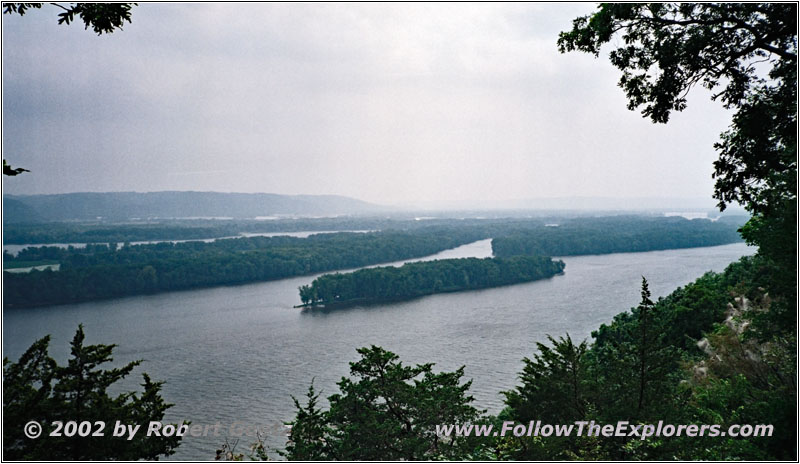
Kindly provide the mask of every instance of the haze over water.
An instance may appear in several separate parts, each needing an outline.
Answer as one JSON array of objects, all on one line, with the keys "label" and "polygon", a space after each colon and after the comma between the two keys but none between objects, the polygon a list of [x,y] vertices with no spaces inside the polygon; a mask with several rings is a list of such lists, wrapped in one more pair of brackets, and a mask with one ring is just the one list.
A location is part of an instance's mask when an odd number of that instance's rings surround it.
[{"label": "haze over water", "polygon": [[[120,388],[124,390],[135,389],[145,371],[158,380],[166,380],[162,396],[174,405],[165,418],[171,421],[189,420],[200,425],[237,422],[270,427],[293,418],[292,394],[302,400],[312,379],[324,398],[337,391],[334,383],[348,373],[348,363],[357,360],[356,348],[375,344],[397,353],[405,364],[436,362],[436,370],[453,370],[465,364],[466,378],[474,380],[471,390],[477,406],[495,414],[503,407],[500,392],[514,387],[523,356],[533,356],[536,342],[544,342],[548,333],[558,338],[568,332],[576,342],[590,336],[591,331],[638,303],[641,275],[647,277],[654,297],[664,296],[711,270],[720,271],[743,255],[753,254],[755,250],[742,243],[714,247],[562,258],[567,263],[564,275],[529,283],[476,291],[434,295],[405,302],[334,310],[298,310],[298,286],[312,282],[314,275],[268,282],[33,309],[4,309],[3,354],[14,361],[36,339],[52,333],[51,354],[62,364],[68,356],[68,345],[79,322],[84,324],[88,343],[118,343],[114,358],[118,364],[141,358],[145,361]],[[210,460],[226,437],[186,438],[174,458]],[[489,239],[437,254],[427,259],[492,255]],[[285,439],[273,433],[267,440],[268,446],[283,447]],[[237,451],[246,452],[251,439],[243,437]]]}]

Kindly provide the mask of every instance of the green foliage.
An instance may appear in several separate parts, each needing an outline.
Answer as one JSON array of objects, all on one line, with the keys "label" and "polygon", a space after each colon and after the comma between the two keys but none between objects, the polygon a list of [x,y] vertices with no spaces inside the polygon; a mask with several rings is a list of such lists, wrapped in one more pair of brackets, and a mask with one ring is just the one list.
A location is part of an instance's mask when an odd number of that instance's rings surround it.
[{"label": "green foliage", "polygon": [[[111,458],[123,460],[154,459],[173,454],[180,441],[180,437],[148,437],[142,432],[130,441],[124,437],[113,437],[110,428],[118,420],[125,424],[140,424],[145,431],[150,421],[161,421],[170,405],[164,401],[160,394],[162,383],[151,381],[147,374],[143,374],[142,391],[110,396],[107,389],[128,375],[141,362],[135,361],[118,368],[100,369],[101,365],[111,362],[114,345],[84,345],[84,330],[80,325],[71,343],[71,356],[66,366],[60,366],[48,355],[49,335],[37,341],[14,363],[5,358],[3,372],[3,458],[13,460],[103,460]],[[48,436],[52,421],[105,422],[104,436]],[[43,436],[38,439],[29,439],[23,435],[23,426],[33,419],[44,426]]]},{"label": "green foliage", "polygon": [[753,329],[762,340],[767,340],[774,334],[784,334],[795,330],[797,319],[797,207],[796,200],[787,201],[782,213],[777,214],[767,213],[756,214],[742,229],[742,235],[748,242],[759,247],[759,255],[764,258],[760,263],[763,275],[769,277],[760,279],[761,286],[769,295],[772,300],[769,311],[752,315],[754,325]]},{"label": "green foliage", "polygon": [[280,454],[292,460],[312,461],[329,459],[327,450],[332,446],[326,441],[326,436],[331,432],[327,424],[326,412],[322,410],[317,406],[319,399],[319,394],[314,390],[313,379],[306,396],[307,398],[306,406],[302,406],[296,398],[292,397],[297,411],[295,419],[291,424],[291,429],[285,450]]},{"label": "green foliage", "polygon": [[343,378],[338,384],[340,392],[329,397],[330,408],[326,411],[317,407],[318,395],[312,387],[308,390],[306,407],[295,400],[297,412],[284,456],[291,460],[404,460],[465,459],[477,452],[469,446],[470,441],[459,437],[437,437],[435,425],[474,422],[481,413],[469,404],[474,400],[468,393],[472,381],[463,382],[463,367],[453,372],[434,373],[432,363],[405,367],[396,355],[376,346],[358,349],[361,359],[350,364],[351,378]]},{"label": "green foliage", "polygon": [[[674,406],[676,411],[692,411],[697,422],[773,424],[777,432],[775,437],[749,440],[731,438],[675,440],[673,447],[663,446],[660,454],[679,459],[768,459],[795,460],[797,456],[796,376],[797,247],[797,5],[790,3],[688,3],[680,4],[602,4],[596,14],[574,20],[572,31],[560,34],[559,45],[561,52],[578,50],[599,55],[601,46],[621,33],[623,43],[610,53],[611,62],[623,72],[620,84],[627,96],[630,110],[644,105],[643,114],[656,122],[667,122],[670,112],[684,110],[688,91],[698,83],[711,90],[722,88],[713,98],[736,110],[731,125],[715,146],[720,158],[714,163],[715,196],[722,211],[729,202],[740,202],[753,216],[740,232],[748,243],[759,247],[758,255],[729,267],[718,280],[720,287],[734,288],[744,307],[739,310],[730,305],[724,313],[729,317],[704,342],[706,359],[690,363],[691,381],[675,393],[688,396],[688,402]],[[708,319],[695,320],[682,316],[696,312],[698,302],[707,301],[719,309],[717,296],[684,294],[672,300],[690,303],[676,305],[673,317],[686,335],[695,336],[698,330],[707,330]]]},{"label": "green foliage", "polygon": [[[542,343],[537,343],[538,352],[532,360],[528,358],[523,359],[524,367],[519,376],[521,383],[516,389],[503,393],[507,407],[501,415],[503,419],[525,424],[537,420],[550,424],[566,424],[586,419],[589,412],[587,365],[586,360],[587,344],[584,340],[577,346],[568,335],[557,340],[547,336],[552,348]],[[576,437],[555,437],[544,440],[537,437],[507,437],[501,453],[507,458],[515,460],[568,459],[577,453],[581,454],[582,441]]]},{"label": "green foliage", "polygon": [[[782,61],[773,68],[769,75],[769,80],[759,80],[753,89],[739,106],[730,127],[721,137],[721,141],[714,145],[721,157],[714,163],[716,183],[714,196],[720,200],[720,206],[723,210],[725,203],[736,202],[746,206],[753,214],[775,215],[781,213],[787,202],[796,201],[797,187],[797,64],[795,59]],[[785,5],[792,8],[797,5]]]},{"label": "green foliage", "polygon": [[697,83],[712,90],[720,86],[725,86],[716,96],[728,106],[738,106],[753,90],[758,80],[754,60],[764,60],[774,67],[796,60],[797,9],[795,4],[759,3],[740,4],[690,3],[628,3],[623,4],[601,4],[597,13],[575,19],[572,30],[559,34],[558,45],[561,52],[578,50],[599,56],[602,46],[620,35],[619,45],[610,54],[610,61],[623,72],[619,85],[625,90],[631,110],[644,105],[643,114],[656,122],[667,122],[671,112],[686,108],[686,94]]},{"label": "green foliage", "polygon": [[[90,245],[84,248],[61,249],[50,247],[23,250],[15,259],[21,260],[58,259],[61,270],[12,274],[4,272],[4,305],[9,306],[32,306],[84,301],[147,293],[269,280],[425,256],[487,237],[485,229],[433,227],[406,232],[345,233],[314,235],[307,238],[285,237],[256,237],[220,240],[209,243],[203,242],[164,243],[129,246]],[[4,261],[11,257],[4,255]]]},{"label": "green foliage", "polygon": [[439,260],[424,262],[407,263],[401,267],[383,267],[364,269],[344,274],[326,274],[315,279],[310,286],[300,286],[299,291],[302,304],[317,305],[365,303],[412,298],[437,293],[486,288],[531,281],[553,276],[563,271],[565,263],[544,257],[518,257],[508,258],[468,258]]},{"label": "green foliage", "polygon": [[774,428],[773,436],[747,440],[733,437],[695,442],[681,443],[684,456],[693,455],[695,459],[796,460],[797,417],[796,412],[797,371],[796,338],[794,333],[776,334],[766,342],[750,334],[753,326],[747,316],[760,312],[770,312],[770,299],[751,300],[741,295],[728,309],[728,318],[706,337],[706,352],[703,358],[691,365],[690,383],[692,395],[688,410],[692,415],[692,420],[719,423],[727,427],[733,424],[771,424]]},{"label": "green foliage", "polygon": [[[449,219],[418,221],[400,218],[342,216],[327,218],[285,218],[266,221],[242,219],[160,219],[144,223],[114,222],[117,218],[79,222],[70,218],[98,210],[96,204],[84,199],[76,198],[74,204],[61,201],[50,203],[44,202],[27,204],[14,195],[3,195],[4,209],[11,209],[17,203],[43,217],[52,217],[57,211],[65,214],[57,220],[64,222],[25,222],[25,218],[4,216],[4,244],[94,243],[187,240],[222,238],[270,233],[276,233],[323,231],[382,230],[409,231],[435,227],[451,228],[460,227],[479,228],[497,230],[513,227],[524,228],[542,224],[542,220],[528,219],[521,220],[507,219],[486,220],[472,219],[457,220]],[[130,206],[126,214],[124,209],[115,210],[120,217],[142,213],[145,218],[149,210],[132,211]],[[166,197],[165,201],[177,208],[179,198]],[[240,214],[251,212],[256,208],[248,209],[240,205]],[[216,200],[215,204],[226,203],[227,198],[212,198]],[[161,214],[177,214],[165,207]],[[196,212],[215,213],[215,209]],[[107,212],[99,211],[96,216]],[[136,197],[128,201],[133,203]],[[230,203],[236,203],[235,198]]]},{"label": "green foliage", "polygon": [[720,245],[741,241],[735,224],[724,221],[690,220],[679,217],[609,217],[607,218],[577,219],[565,221],[557,227],[540,226],[494,238],[492,244],[494,255],[500,257],[524,255],[562,256],[627,252],[634,252]]},{"label": "green foliage", "polygon": [[797,306],[796,276],[797,208],[797,5],[792,3],[672,3],[629,4],[602,4],[594,15],[574,19],[572,31],[560,33],[558,44],[562,52],[577,50],[598,55],[602,46],[621,34],[622,44],[610,53],[611,62],[623,72],[620,85],[626,92],[630,110],[645,105],[643,114],[656,122],[666,122],[671,111],[681,111],[686,105],[686,94],[696,83],[712,90],[723,87],[713,98],[721,98],[726,107],[735,109],[732,124],[715,145],[720,157],[714,164],[715,196],[722,211],[728,203],[738,202],[754,215],[742,232],[748,243],[759,246],[759,252],[783,270],[775,274],[769,290],[776,302],[771,311],[774,325],[795,323]]},{"label": "green foliage", "polygon": [[[73,3],[66,7],[57,3],[51,3],[62,10],[58,15],[58,24],[70,24],[78,16],[83,22],[87,30],[91,27],[96,34],[100,35],[104,33],[109,34],[122,27],[125,22],[131,23],[131,15],[130,10],[135,3]],[[29,9],[41,9],[44,3],[3,3],[3,14],[18,14],[23,17]]]},{"label": "green foliage", "polygon": [[[297,414],[284,456],[293,459],[380,460],[384,459],[639,460],[709,459],[790,460],[795,458],[796,416],[796,341],[790,329],[764,343],[751,334],[753,315],[769,313],[772,301],[760,285],[777,269],[761,256],[743,258],[719,274],[709,273],[657,302],[652,300],[647,281],[642,280],[640,305],[618,316],[592,334],[594,344],[576,343],[568,336],[537,344],[538,353],[524,360],[518,387],[504,393],[507,407],[496,417],[480,417],[465,401],[468,385],[459,383],[462,372],[434,375],[429,366],[403,367],[395,355],[376,347],[358,350],[363,359],[351,365],[351,378],[339,382],[340,393],[329,396],[330,410],[319,408],[319,395],[310,387],[305,407],[295,400]],[[498,430],[506,419],[523,424],[536,419],[549,424],[568,424],[580,420],[594,420],[604,425],[627,419],[633,423],[718,424],[725,430],[732,424],[773,424],[774,437],[652,437],[643,441],[638,437],[433,437],[422,432],[443,423],[493,423]],[[442,413],[447,406],[461,405],[463,409]],[[429,376],[438,387],[425,386]]]},{"label": "green foliage", "polygon": [[585,340],[576,346],[569,335],[556,340],[548,336],[552,348],[537,342],[538,353],[532,359],[523,358],[524,367],[520,375],[522,385],[511,391],[504,393],[507,405],[514,411],[514,419],[520,422],[527,422],[531,420],[543,420],[551,423],[580,420],[586,417],[586,400],[585,396],[586,370],[585,356],[588,348]]},{"label": "green foliage", "polygon": [[745,438],[735,437],[682,437],[638,439],[625,437],[603,438],[592,437],[506,438],[495,444],[502,458],[533,460],[578,459],[592,460],[669,459],[697,460],[793,460],[796,456],[796,338],[791,327],[779,332],[772,331],[769,341],[763,341],[752,332],[758,326],[751,322],[754,315],[770,313],[772,300],[762,292],[761,282],[771,280],[771,273],[776,271],[763,256],[745,258],[731,265],[721,274],[709,273],[692,283],[655,302],[651,301],[647,283],[643,279],[641,303],[630,311],[617,315],[612,322],[593,332],[594,344],[575,345],[570,338],[549,339],[551,347],[538,343],[538,352],[533,359],[525,359],[518,386],[506,394],[506,407],[500,418],[524,423],[531,420],[541,420],[546,423],[565,423],[592,419],[604,424],[625,420],[635,423],[718,424],[725,430],[732,424],[773,424],[775,432],[772,437]]},{"label": "green foliage", "polygon": [[656,421],[662,419],[669,412],[662,399],[671,395],[674,381],[669,377],[678,369],[681,358],[677,345],[683,344],[683,337],[667,339],[667,331],[676,308],[663,304],[657,306],[651,301],[647,281],[643,278],[641,291],[642,299],[638,307],[627,313],[617,315],[611,325],[603,325],[591,335],[596,339],[589,356],[593,361],[590,370],[596,382],[598,395],[604,397],[599,416],[610,421],[625,418],[643,421]]},{"label": "green foliage", "polygon": [[[205,221],[187,221],[183,223],[160,223],[105,225],[101,224],[85,224],[60,222],[36,224],[4,224],[8,234],[4,239],[4,244],[39,244],[62,243],[119,243],[139,241],[157,241],[205,239],[236,236],[241,232],[249,232],[244,228],[227,221],[223,223],[209,223]],[[30,252],[36,252],[37,247],[30,247]]]}]

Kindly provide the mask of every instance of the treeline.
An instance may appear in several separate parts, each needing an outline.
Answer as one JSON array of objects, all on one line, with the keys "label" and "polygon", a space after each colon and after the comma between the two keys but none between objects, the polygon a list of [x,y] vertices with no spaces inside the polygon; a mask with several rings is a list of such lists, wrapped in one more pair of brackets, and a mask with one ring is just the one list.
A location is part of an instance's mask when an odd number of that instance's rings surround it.
[{"label": "treeline", "polygon": [[[638,219],[624,216],[599,218],[587,217],[570,219],[563,216],[545,216],[533,218],[510,217],[477,219],[473,218],[438,218],[419,220],[401,215],[389,217],[286,218],[265,221],[259,220],[225,220],[203,219],[181,220],[163,220],[144,223],[68,222],[59,222],[28,224],[3,224],[3,244],[94,243],[118,243],[148,241],[191,240],[231,237],[249,233],[269,233],[315,231],[391,230],[413,230],[431,227],[481,227],[491,231],[492,236],[497,237],[533,229],[539,229],[549,223],[579,224],[604,223],[603,227],[627,226],[630,221]],[[743,216],[722,216],[715,224],[726,224],[733,229],[745,222],[747,218]],[[653,221],[675,221],[683,218],[649,217]]]},{"label": "treeline", "polygon": [[712,246],[740,242],[742,238],[737,231],[737,222],[728,220],[715,222],[704,219],[689,220],[679,217],[658,218],[636,217],[610,217],[606,218],[573,219],[557,225],[542,226],[497,237],[492,240],[493,255],[500,257],[523,255],[563,256],[628,252],[634,252]]},{"label": "treeline", "polygon": [[[451,372],[434,372],[431,364],[404,366],[396,355],[375,346],[358,350],[361,359],[351,364],[351,375],[338,382],[339,391],[328,397],[328,407],[323,407],[312,384],[304,405],[295,399],[297,412],[283,456],[291,460],[693,460],[796,460],[796,371],[795,328],[775,306],[779,301],[765,293],[779,268],[760,256],[743,258],[721,274],[709,273],[665,298],[653,302],[645,279],[642,283],[640,304],[592,332],[593,344],[573,340],[567,335],[538,344],[538,352],[524,360],[517,387],[503,393],[506,407],[497,415],[486,415],[472,405],[471,382],[464,379],[464,368]],[[732,425],[772,425],[773,434],[761,437],[714,435],[706,429],[703,436],[676,435],[675,424],[716,424],[723,433]],[[575,425],[570,437],[514,435],[511,430],[499,437],[504,422],[528,425],[533,420],[544,424]],[[635,435],[613,437],[577,435],[576,421],[591,421],[603,426],[624,421],[640,429]],[[437,435],[437,425],[491,424],[498,434],[476,437]],[[671,426],[662,428],[662,435],[642,438],[643,425],[657,425],[660,421]],[[385,425],[378,432],[375,424]]]},{"label": "treeline", "polygon": [[67,223],[49,223],[32,225],[4,225],[4,244],[87,243],[107,243],[111,242],[120,243],[139,241],[174,240],[189,240],[214,238],[237,235],[241,228],[234,224],[193,224],[179,225],[157,224],[118,225],[75,224]]},{"label": "treeline", "polygon": [[78,302],[132,295],[275,279],[421,257],[488,237],[481,229],[432,227],[409,232],[340,233],[311,236],[307,238],[282,237],[257,237],[221,240],[209,243],[201,242],[165,243],[117,247],[113,245],[91,245],[84,248],[63,248],[49,247],[23,250],[18,258],[28,261],[58,260],[61,266],[59,271],[35,271],[17,274],[3,272],[4,305],[8,307],[33,306]]},{"label": "treeline", "polygon": [[3,260],[9,268],[31,263],[59,263],[60,271],[35,271],[11,275],[4,273],[4,306],[35,306],[77,302],[165,291],[270,280],[420,257],[478,240],[495,237],[492,244],[496,256],[505,258],[517,255],[549,256],[713,245],[737,241],[735,222],[690,221],[680,218],[610,217],[570,219],[556,227],[546,227],[541,219],[458,220],[446,219],[430,221],[437,225],[420,225],[428,221],[410,221],[408,230],[387,229],[381,232],[324,234],[301,238],[284,236],[223,239],[208,243],[193,241],[178,243],[165,242],[144,245],[90,244],[84,248],[30,247],[20,251],[16,257],[4,252]]},{"label": "treeline", "polygon": [[75,223],[65,222],[26,224],[4,224],[4,244],[85,243],[119,243],[143,241],[194,240],[237,236],[243,233],[259,233],[315,231],[375,230],[387,228],[387,220],[358,218],[321,218],[319,219],[281,219],[265,221],[253,220],[212,220],[208,219],[186,220],[169,220],[145,223]]},{"label": "treeline", "polygon": [[93,243],[119,243],[144,241],[195,240],[237,236],[244,233],[269,233],[317,231],[390,230],[413,230],[432,227],[485,227],[490,226],[522,228],[544,224],[543,219],[515,219],[511,218],[493,219],[458,219],[446,218],[418,221],[411,217],[346,217],[324,218],[283,218],[271,220],[216,220],[212,219],[164,220],[145,223],[59,222],[27,224],[3,224],[3,244]]},{"label": "treeline", "polygon": [[565,264],[561,261],[554,261],[546,257],[514,257],[505,259],[497,258],[468,258],[439,260],[424,262],[407,263],[401,267],[384,267],[364,269],[344,274],[326,274],[315,279],[311,285],[305,285],[298,288],[303,305],[365,303],[412,298],[431,294],[493,287],[531,281],[550,277],[563,271]]},{"label": "treeline", "polygon": [[711,435],[707,432],[702,436],[664,435],[643,440],[641,436],[604,438],[592,437],[547,438],[537,441],[524,438],[506,438],[509,460],[783,460],[796,458],[796,361],[793,327],[778,329],[776,323],[783,322],[783,316],[766,292],[773,273],[779,270],[761,256],[743,258],[720,274],[710,273],[654,303],[644,279],[639,306],[620,314],[592,334],[593,344],[573,340],[567,335],[538,346],[538,353],[525,360],[518,387],[505,393],[506,408],[497,419],[528,423],[531,419],[553,424],[593,419],[597,423],[608,424],[623,420],[633,424],[717,424],[722,433],[735,424],[774,426],[772,436],[760,437]]}]

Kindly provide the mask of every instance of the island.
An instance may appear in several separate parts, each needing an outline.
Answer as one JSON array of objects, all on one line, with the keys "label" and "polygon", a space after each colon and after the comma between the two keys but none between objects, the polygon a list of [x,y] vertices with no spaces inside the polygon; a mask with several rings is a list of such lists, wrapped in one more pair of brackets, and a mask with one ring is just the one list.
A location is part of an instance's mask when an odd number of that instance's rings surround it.
[{"label": "island", "polygon": [[743,216],[724,217],[714,221],[706,219],[688,219],[681,217],[612,216],[592,218],[574,218],[543,225],[536,225],[497,236],[492,241],[493,255],[499,257],[523,255],[546,256],[567,256],[651,251],[724,245],[744,241],[737,230],[748,219]]},{"label": "island", "polygon": [[460,258],[408,263],[400,267],[375,267],[348,273],[333,273],[320,276],[310,284],[299,287],[300,298],[303,303],[297,307],[332,306],[375,303],[410,299],[431,294],[488,288],[527,282],[547,278],[562,273],[565,267],[564,262],[541,256],[517,256],[508,258]]}]

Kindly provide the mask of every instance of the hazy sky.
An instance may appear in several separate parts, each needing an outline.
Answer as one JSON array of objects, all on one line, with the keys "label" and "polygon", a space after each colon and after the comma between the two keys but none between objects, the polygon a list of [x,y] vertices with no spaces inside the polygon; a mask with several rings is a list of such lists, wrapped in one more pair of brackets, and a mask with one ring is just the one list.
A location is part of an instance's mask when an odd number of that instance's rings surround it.
[{"label": "hazy sky", "polygon": [[121,31],[99,37],[79,25],[57,26],[55,6],[31,11],[24,17],[2,15],[3,157],[33,172],[3,180],[4,193],[21,194],[99,191],[201,190],[298,194],[341,194],[383,204],[483,204],[538,197],[711,197],[713,144],[729,122],[729,114],[699,89],[690,96],[689,108],[666,125],[655,125],[626,109],[626,99],[616,84],[620,74],[606,59],[578,53],[559,54],[556,45],[558,31],[569,29],[573,18],[594,11],[594,4],[142,4],[132,10],[132,23]]}]

